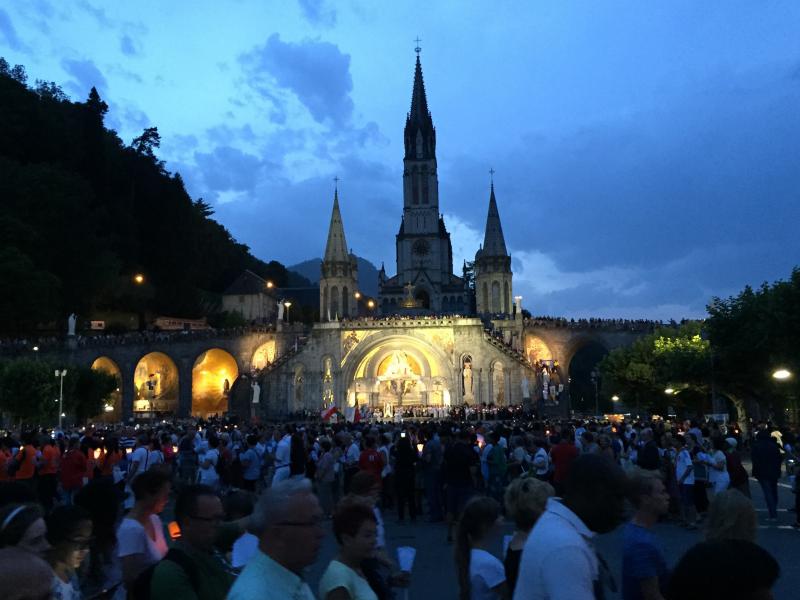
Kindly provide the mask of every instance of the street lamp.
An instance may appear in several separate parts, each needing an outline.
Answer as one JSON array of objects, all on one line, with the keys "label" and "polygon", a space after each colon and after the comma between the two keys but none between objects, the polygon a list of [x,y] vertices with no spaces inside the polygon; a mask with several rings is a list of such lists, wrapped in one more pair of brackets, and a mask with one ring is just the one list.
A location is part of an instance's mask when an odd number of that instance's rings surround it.
[{"label": "street lamp", "polygon": [[375,307],[375,303],[373,299],[369,299],[367,303],[367,307],[370,309],[372,309]]},{"label": "street lamp", "polygon": [[266,283],[266,287],[269,289],[271,289],[274,287],[274,283],[271,281],[267,281]]},{"label": "street lamp", "polygon": [[290,322],[289,315],[289,311],[292,304],[292,302],[290,301],[286,301],[285,300],[284,305],[286,308],[286,318],[287,322]]},{"label": "street lamp", "polygon": [[780,368],[772,373],[772,377],[777,380],[786,380],[791,378],[792,374],[790,371],[784,368]]},{"label": "street lamp", "polygon": [[594,384],[595,398],[595,416],[599,416],[599,403],[598,390],[599,372],[595,367],[590,374],[592,383]]},{"label": "street lamp", "polygon": [[138,273],[134,275],[133,280],[136,284],[140,285],[144,283],[145,279],[144,275],[140,273]]},{"label": "street lamp", "polygon": [[359,291],[356,291],[354,294],[354,296],[356,300],[360,299],[362,295],[361,294]]},{"label": "street lamp", "polygon": [[60,431],[62,428],[62,420],[64,416],[63,407],[63,380],[67,373],[67,369],[60,370],[56,369],[55,372],[55,377],[59,377],[60,381],[59,406],[59,416],[58,425]]},{"label": "street lamp", "polygon": [[613,395],[611,398],[612,401],[614,402],[618,402],[620,399],[621,398],[617,395]]},{"label": "street lamp", "polygon": [[669,395],[673,395],[675,392],[673,388],[669,387],[667,387],[664,391],[665,394]]}]

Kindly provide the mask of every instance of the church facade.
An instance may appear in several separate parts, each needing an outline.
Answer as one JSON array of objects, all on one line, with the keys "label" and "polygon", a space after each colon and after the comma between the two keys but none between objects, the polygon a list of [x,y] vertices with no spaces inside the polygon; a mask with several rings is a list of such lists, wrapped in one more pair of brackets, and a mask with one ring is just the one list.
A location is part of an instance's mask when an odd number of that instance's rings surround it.
[{"label": "church facade", "polygon": [[472,286],[465,267],[460,277],[453,272],[452,244],[440,208],[436,152],[436,132],[428,105],[419,54],[414,73],[411,107],[405,121],[403,169],[403,207],[396,243],[395,274],[388,275],[383,265],[379,273],[379,295],[374,317],[359,317],[357,309],[358,276],[356,259],[347,245],[337,188],[335,192],[320,282],[320,322],[314,325],[307,339],[290,356],[260,373],[260,411],[266,414],[289,414],[303,410],[320,410],[336,403],[340,408],[368,406],[378,414],[390,414],[402,407],[446,407],[458,404],[517,404],[529,401],[536,374],[526,353],[520,299],[513,299],[511,258],[506,249],[493,183],[490,190],[484,242],[476,254]]}]

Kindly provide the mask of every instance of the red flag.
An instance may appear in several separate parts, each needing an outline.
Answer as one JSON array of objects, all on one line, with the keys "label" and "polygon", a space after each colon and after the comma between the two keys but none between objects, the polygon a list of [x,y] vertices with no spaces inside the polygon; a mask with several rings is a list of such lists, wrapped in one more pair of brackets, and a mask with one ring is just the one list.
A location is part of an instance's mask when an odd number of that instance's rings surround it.
[{"label": "red flag", "polygon": [[335,404],[321,411],[321,417],[324,422],[325,421],[329,420],[334,414],[338,412],[338,408]]}]

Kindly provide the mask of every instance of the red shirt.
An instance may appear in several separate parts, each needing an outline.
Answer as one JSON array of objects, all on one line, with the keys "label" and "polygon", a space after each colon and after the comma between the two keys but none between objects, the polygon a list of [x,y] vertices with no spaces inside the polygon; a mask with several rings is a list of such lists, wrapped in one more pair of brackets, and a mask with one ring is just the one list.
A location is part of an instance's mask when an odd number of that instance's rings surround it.
[{"label": "red shirt", "polygon": [[56,473],[60,464],[61,453],[57,445],[46,444],[42,452],[42,456],[43,462],[39,470],[39,475],[51,475]]},{"label": "red shirt", "polygon": [[11,457],[11,451],[0,451],[0,481],[10,481],[14,478],[8,474],[7,470],[8,462]]},{"label": "red shirt", "polygon": [[377,484],[381,485],[381,473],[384,465],[382,456],[375,448],[367,448],[361,452],[358,465],[360,469],[372,475]]},{"label": "red shirt", "polygon": [[[30,444],[26,444],[24,448],[20,448],[17,453],[16,458],[21,463],[16,475],[16,480],[29,479],[33,477],[35,469],[36,449]],[[24,451],[24,459],[23,456],[23,449]]]},{"label": "red shirt", "polygon": [[550,456],[554,466],[554,470],[553,481],[560,483],[565,481],[572,463],[577,457],[579,453],[575,445],[571,443],[560,442],[551,449]]},{"label": "red shirt", "polygon": [[72,490],[80,488],[83,483],[83,477],[85,476],[87,464],[87,457],[78,449],[74,449],[67,452],[62,460],[61,469],[61,483],[65,490]]}]

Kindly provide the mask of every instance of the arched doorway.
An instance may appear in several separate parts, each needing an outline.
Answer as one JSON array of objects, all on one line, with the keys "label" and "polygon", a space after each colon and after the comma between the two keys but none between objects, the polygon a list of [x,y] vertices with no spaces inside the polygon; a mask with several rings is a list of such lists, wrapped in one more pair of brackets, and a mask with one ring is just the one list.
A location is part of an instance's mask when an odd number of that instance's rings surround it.
[{"label": "arched doorway", "polygon": [[121,394],[122,382],[122,375],[119,367],[112,359],[102,356],[95,359],[91,366],[91,369],[104,372],[115,377],[117,384],[116,390],[110,396],[104,407],[103,412],[98,417],[99,420],[110,422],[119,422],[122,418]]},{"label": "arched doorway", "polygon": [[491,372],[492,374],[492,389],[490,403],[499,406],[507,405],[507,394],[505,377],[506,373],[503,364],[499,362],[495,362],[492,366]]},{"label": "arched doorway", "polygon": [[430,309],[430,295],[426,290],[422,289],[417,289],[414,296],[416,303],[417,307],[425,309]]},{"label": "arched doorway", "polygon": [[204,352],[196,359],[192,371],[192,414],[197,416],[222,415],[228,410],[228,399],[231,387],[238,377],[238,367],[233,356],[224,350],[213,348]]},{"label": "arched doorway", "polygon": [[600,343],[595,341],[589,341],[581,346],[573,355],[569,365],[569,391],[571,408],[577,412],[588,414],[596,414],[597,410],[601,413],[608,408],[608,400],[602,396],[601,383],[598,376],[593,376],[593,372],[599,371],[597,367],[600,361],[608,354],[608,350]]},{"label": "arched doorway", "polygon": [[457,389],[452,380],[453,374],[446,357],[439,348],[410,335],[389,335],[348,355],[343,374],[347,383],[347,405],[367,405],[382,411],[385,416],[392,416],[398,407],[433,406],[445,406],[450,402],[451,390]]},{"label": "arched doorway", "polygon": [[165,354],[160,352],[151,352],[141,358],[137,364],[134,374],[135,395],[134,400],[134,415],[143,418],[153,418],[176,414],[178,405],[179,383],[179,375],[178,370],[173,360]]},{"label": "arched doorway", "polygon": [[262,369],[274,362],[276,351],[276,342],[272,340],[259,346],[254,353],[251,363],[252,369],[257,371]]}]

